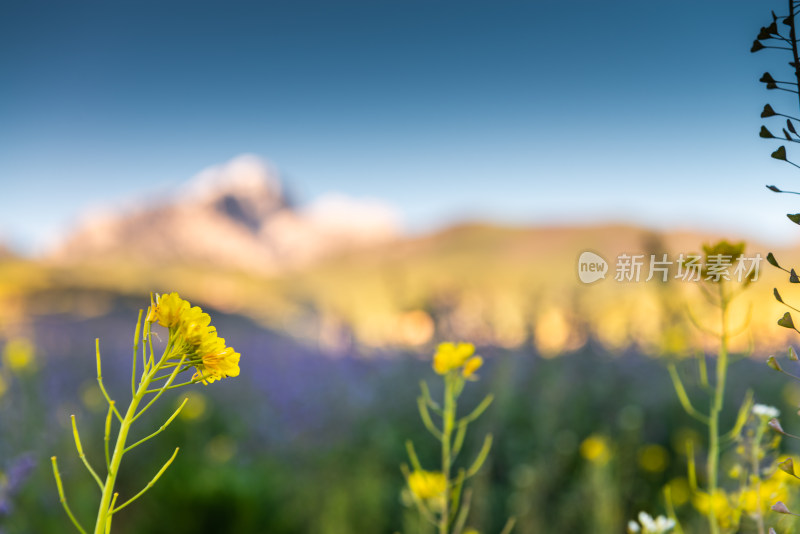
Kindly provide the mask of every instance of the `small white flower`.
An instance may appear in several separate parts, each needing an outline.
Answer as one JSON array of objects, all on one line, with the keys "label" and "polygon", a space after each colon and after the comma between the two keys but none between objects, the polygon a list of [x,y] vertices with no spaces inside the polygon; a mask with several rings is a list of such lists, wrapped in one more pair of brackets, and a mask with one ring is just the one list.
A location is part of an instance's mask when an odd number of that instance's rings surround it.
[{"label": "small white flower", "polygon": [[656,534],[663,534],[675,527],[675,521],[662,515],[661,515],[656,518]]},{"label": "small white flower", "polygon": [[637,523],[631,520],[628,524],[628,529],[629,533],[634,534],[641,532],[644,534],[665,534],[675,527],[675,521],[660,514],[656,519],[643,511],[638,514],[638,520],[641,525],[642,531]]},{"label": "small white flower", "polygon": [[752,409],[752,413],[757,416],[767,419],[777,418],[780,413],[778,409],[772,406],[767,405],[763,404],[754,404]]},{"label": "small white flower", "polygon": [[652,517],[648,514],[643,511],[639,513],[638,518],[640,523],[646,532],[651,532],[655,530],[656,526],[655,522]]}]

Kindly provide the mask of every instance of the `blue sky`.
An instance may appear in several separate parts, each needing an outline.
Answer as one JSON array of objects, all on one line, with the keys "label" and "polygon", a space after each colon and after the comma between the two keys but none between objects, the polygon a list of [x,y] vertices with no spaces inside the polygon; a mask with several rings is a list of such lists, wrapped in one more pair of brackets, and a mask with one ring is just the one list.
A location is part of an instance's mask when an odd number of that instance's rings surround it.
[{"label": "blue sky", "polygon": [[794,115],[798,103],[765,91],[757,79],[765,69],[778,73],[788,59],[776,52],[748,53],[759,27],[770,22],[769,8],[784,9],[784,2],[695,0],[660,2],[407,0],[218,2],[200,1],[31,2],[14,0],[0,4],[0,234],[23,250],[37,250],[54,232],[65,231],[87,207],[113,203],[183,182],[204,168],[250,152],[271,161],[283,174],[294,197],[304,203],[330,191],[382,199],[398,208],[410,231],[424,231],[459,220],[478,219],[517,224],[539,224],[626,221],[658,227],[700,227],[738,236],[785,242],[799,233],[783,214],[797,211],[788,195],[769,194],[763,184],[774,183],[789,188],[800,180],[800,172],[768,158],[775,145],[757,138],[760,108],[768,101]]}]

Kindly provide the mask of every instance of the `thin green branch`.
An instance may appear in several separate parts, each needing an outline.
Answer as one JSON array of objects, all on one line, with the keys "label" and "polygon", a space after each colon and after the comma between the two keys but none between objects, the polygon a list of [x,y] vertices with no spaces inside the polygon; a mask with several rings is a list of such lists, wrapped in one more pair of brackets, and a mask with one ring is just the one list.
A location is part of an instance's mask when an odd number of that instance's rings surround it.
[{"label": "thin green branch", "polygon": [[442,415],[442,410],[441,406],[432,399],[427,383],[423,380],[424,381],[420,381],[420,387],[424,398],[429,407],[434,410],[437,414]]},{"label": "thin green branch", "polygon": [[[472,492],[471,489],[466,489],[464,493],[463,503],[453,526],[453,534],[462,534],[464,530],[471,505]],[[463,470],[462,472],[462,484],[463,482]]]},{"label": "thin green branch", "polygon": [[488,407],[494,400],[494,396],[492,394],[488,394],[483,400],[471,413],[463,417],[459,420],[459,424],[463,424],[472,422],[480,416]]},{"label": "thin green branch", "polygon": [[748,419],[753,405],[753,393],[751,389],[746,392],[745,398],[740,408],[734,425],[731,430],[722,436],[721,439],[724,442],[730,442],[738,436]]},{"label": "thin green branch", "polygon": [[157,435],[167,428],[184,407],[188,400],[187,396],[173,414],[168,418],[164,424],[160,426],[157,430],[148,436],[142,439],[127,447],[123,451],[123,453],[127,452]]},{"label": "thin green branch", "polygon": [[476,474],[483,464],[488,456],[491,449],[493,438],[491,434],[488,434],[485,438],[483,445],[478,455],[470,468],[466,471],[466,478],[470,478]]},{"label": "thin green branch", "polygon": [[[788,18],[790,29],[789,39],[791,43],[791,48],[795,70],[795,77],[800,87],[800,55],[798,52],[798,47],[795,16],[796,14],[794,8],[796,7],[794,0],[789,0],[790,14]],[[800,104],[800,95],[798,95],[799,100],[798,101]]]},{"label": "thin green branch", "polygon": [[177,447],[172,455],[156,474],[150,482],[138,493],[117,508],[112,508],[110,512],[112,514],[121,510],[133,502],[140,497],[153,486],[174,460],[179,451],[179,447]]},{"label": "thin green branch", "polygon": [[99,338],[96,338],[96,356],[97,378],[98,383],[102,393],[107,402],[112,408],[115,414],[120,422],[122,421],[122,417],[119,413],[114,406],[114,402],[109,396],[103,383],[101,361],[101,356],[99,344],[100,342]]},{"label": "thin green branch", "polygon": [[[133,416],[131,423],[135,422],[147,409],[151,407],[156,400],[161,396],[166,389],[168,389],[174,379],[177,375],[179,371],[179,367],[176,367],[171,376],[167,381],[164,386],[157,390],[152,392],[156,394],[137,414]],[[144,394],[150,393],[150,390],[145,390]],[[157,371],[157,367],[151,371],[154,373]],[[186,358],[186,356],[184,353],[182,360]],[[168,350],[170,347],[168,344]],[[162,360],[164,358],[162,355]]]},{"label": "thin green branch", "polygon": [[406,440],[405,444],[407,452],[413,468],[416,471],[423,471],[422,467],[417,455],[412,441],[410,440]]},{"label": "thin green branch", "polygon": [[104,440],[104,445],[106,464],[107,469],[111,468],[110,467],[110,456],[109,452],[111,424],[112,420],[113,409],[113,405],[110,404],[105,423]]},{"label": "thin green branch", "polygon": [[144,355],[145,357],[145,372],[149,371],[154,364],[152,337],[156,334],[152,332],[150,323],[146,321],[145,328],[145,333],[147,337],[149,349],[149,354]]},{"label": "thin green branch", "polygon": [[695,327],[702,332],[715,337],[719,337],[719,332],[717,332],[700,324],[700,323],[692,313],[690,308],[687,305],[687,314],[690,320]]},{"label": "thin green branch", "polygon": [[427,430],[435,437],[440,441],[444,440],[443,439],[443,435],[441,431],[437,429],[432,420],[428,411],[427,405],[422,397],[417,398],[417,403],[420,415]]},{"label": "thin green branch", "polygon": [[693,406],[683,385],[674,363],[668,363],[668,370],[680,402],[687,414],[705,424],[709,424],[709,417],[701,413]]},{"label": "thin green branch", "polygon": [[83,534],[86,534],[86,530],[82,527],[73,514],[68,505],[66,498],[57,464],[57,460],[56,456],[52,456],[51,459],[53,471],[57,486],[60,501],[65,511],[77,530]]},{"label": "thin green branch", "polygon": [[449,522],[453,522],[455,520],[461,501],[461,495],[465,479],[465,474],[464,469],[459,469],[459,472],[452,489],[450,500],[450,510]]},{"label": "thin green branch", "polygon": [[457,426],[455,437],[453,443],[451,455],[452,455],[452,460],[454,463],[463,445],[468,425],[468,423],[464,422],[460,422]]},{"label": "thin green branch", "polygon": [[687,466],[687,477],[690,488],[695,493],[698,489],[697,477],[696,470],[696,461],[694,455],[694,444],[692,440],[686,440]]},{"label": "thin green branch", "polygon": [[131,381],[131,389],[132,395],[135,395],[136,389],[135,379],[136,375],[136,365],[140,335],[141,326],[143,313],[143,310],[139,310],[139,312],[134,335],[133,352],[132,364]]},{"label": "thin green branch", "polygon": [[95,480],[102,493],[103,488],[103,484],[100,478],[89,462],[82,447],[81,441],[77,427],[74,413],[71,417],[71,422],[75,444],[79,457],[89,472]]},{"label": "thin green branch", "polygon": [[664,493],[665,507],[667,512],[667,516],[673,520],[675,524],[674,528],[675,530],[675,534],[685,534],[675,512],[674,506],[673,504],[671,488],[669,484],[666,484],[663,491]]},{"label": "thin green branch", "polygon": [[512,531],[514,527],[516,522],[516,518],[514,517],[510,517],[507,521],[503,529],[500,534],[510,534]]},{"label": "thin green branch", "polygon": [[[147,390],[144,394],[150,394],[159,393],[163,391],[174,389],[202,382],[204,378],[202,376],[198,378],[194,378],[188,381],[182,383],[170,385],[165,385],[157,389]],[[177,374],[180,374],[184,370],[179,370]]]},{"label": "thin green branch", "polygon": [[706,358],[704,351],[697,351],[696,356],[698,363],[698,370],[700,379],[700,383],[703,388],[707,390],[710,388],[710,383],[708,379],[708,372]]}]

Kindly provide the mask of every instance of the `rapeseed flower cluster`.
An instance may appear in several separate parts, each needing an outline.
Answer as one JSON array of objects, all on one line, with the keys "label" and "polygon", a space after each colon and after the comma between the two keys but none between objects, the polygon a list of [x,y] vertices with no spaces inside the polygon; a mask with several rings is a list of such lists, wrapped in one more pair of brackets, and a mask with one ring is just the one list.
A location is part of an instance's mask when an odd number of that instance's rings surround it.
[{"label": "rapeseed flower cluster", "polygon": [[452,371],[459,370],[464,378],[473,379],[477,370],[483,365],[483,358],[475,355],[475,347],[470,343],[458,343],[446,342],[439,345],[433,359],[433,368],[439,375],[445,375]]},{"label": "rapeseed flower cluster", "polygon": [[755,518],[763,515],[775,501],[785,501],[789,499],[789,489],[782,477],[774,476],[765,480],[755,481],[734,492],[727,492],[718,488],[711,496],[706,492],[698,492],[693,499],[694,506],[701,513],[706,514],[713,509],[719,525],[723,529],[730,529],[739,525],[742,516],[746,515]]},{"label": "rapeseed flower cluster", "polygon": [[739,524],[742,512],[742,510],[737,504],[735,495],[729,494],[723,490],[718,488],[711,495],[707,492],[700,491],[696,493],[693,499],[693,505],[701,514],[708,515],[712,510],[719,526],[723,529],[727,530]]},{"label": "rapeseed flower cluster", "polygon": [[197,306],[191,306],[189,302],[181,298],[176,292],[151,297],[151,304],[147,317],[147,321],[169,329],[171,340],[175,339],[168,359],[173,360],[183,359],[186,368],[193,367],[197,370],[192,378],[205,384],[228,377],[238,376],[240,371],[239,366],[240,354],[230,347],[226,346],[225,339],[218,336],[216,328],[210,325],[210,316]]},{"label": "rapeseed flower cluster", "polygon": [[421,470],[415,470],[408,475],[408,482],[409,488],[416,497],[421,500],[429,500],[443,497],[445,493],[447,485],[447,480],[442,472]]}]

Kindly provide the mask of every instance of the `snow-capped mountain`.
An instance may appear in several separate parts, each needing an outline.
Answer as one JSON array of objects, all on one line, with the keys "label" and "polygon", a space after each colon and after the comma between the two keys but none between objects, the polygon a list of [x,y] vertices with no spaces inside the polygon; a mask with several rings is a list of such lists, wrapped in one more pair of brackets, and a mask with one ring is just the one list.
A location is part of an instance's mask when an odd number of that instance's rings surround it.
[{"label": "snow-capped mountain", "polygon": [[380,202],[359,200],[336,194],[323,196],[307,206],[295,208],[287,201],[277,172],[256,156],[242,155],[224,164],[206,169],[172,193],[163,197],[138,202],[127,207],[88,215],[50,256],[55,261],[73,263],[109,260],[133,261],[148,264],[201,264],[263,272],[270,272],[306,263],[335,252],[389,241],[399,236],[397,219],[392,209]]}]

